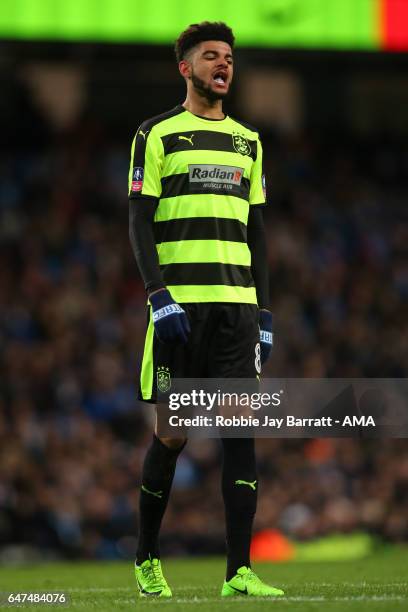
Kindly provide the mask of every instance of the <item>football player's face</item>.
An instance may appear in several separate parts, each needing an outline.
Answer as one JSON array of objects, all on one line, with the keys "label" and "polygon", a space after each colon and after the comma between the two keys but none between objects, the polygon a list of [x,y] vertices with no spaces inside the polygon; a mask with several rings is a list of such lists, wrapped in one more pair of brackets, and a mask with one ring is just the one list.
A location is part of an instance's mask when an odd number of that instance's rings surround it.
[{"label": "football player's face", "polygon": [[204,41],[197,46],[192,55],[191,60],[191,72],[190,76],[194,89],[201,95],[212,101],[224,98],[228,94],[233,76],[233,60],[231,47],[227,43],[220,41]]}]

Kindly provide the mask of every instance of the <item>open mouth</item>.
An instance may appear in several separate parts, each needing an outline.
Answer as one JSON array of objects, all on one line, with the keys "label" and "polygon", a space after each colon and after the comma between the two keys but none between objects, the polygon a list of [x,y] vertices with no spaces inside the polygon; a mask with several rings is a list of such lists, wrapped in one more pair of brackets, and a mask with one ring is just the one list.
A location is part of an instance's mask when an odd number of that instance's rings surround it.
[{"label": "open mouth", "polygon": [[226,73],[222,71],[219,71],[215,73],[214,72],[213,79],[218,85],[225,86],[227,81],[227,75]]}]

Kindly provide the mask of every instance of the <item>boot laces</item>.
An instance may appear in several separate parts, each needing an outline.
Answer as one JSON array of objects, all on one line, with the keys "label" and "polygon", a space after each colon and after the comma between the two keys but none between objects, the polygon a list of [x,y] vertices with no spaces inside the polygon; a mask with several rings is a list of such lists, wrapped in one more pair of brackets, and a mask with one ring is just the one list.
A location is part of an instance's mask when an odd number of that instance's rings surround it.
[{"label": "boot laces", "polygon": [[160,566],[159,564],[153,564],[151,561],[149,564],[142,568],[142,572],[145,578],[150,578],[157,582],[161,584],[162,582],[162,575],[161,571]]}]

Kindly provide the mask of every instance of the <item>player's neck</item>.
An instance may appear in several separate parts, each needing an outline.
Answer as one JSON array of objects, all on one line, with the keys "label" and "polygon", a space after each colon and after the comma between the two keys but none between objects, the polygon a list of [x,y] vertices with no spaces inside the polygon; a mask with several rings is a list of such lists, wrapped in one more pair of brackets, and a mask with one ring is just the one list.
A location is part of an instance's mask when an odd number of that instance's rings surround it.
[{"label": "player's neck", "polygon": [[224,119],[225,115],[222,109],[222,100],[217,100],[212,103],[205,99],[206,98],[192,96],[188,94],[185,101],[183,102],[182,106],[187,110],[193,114],[211,119]]}]

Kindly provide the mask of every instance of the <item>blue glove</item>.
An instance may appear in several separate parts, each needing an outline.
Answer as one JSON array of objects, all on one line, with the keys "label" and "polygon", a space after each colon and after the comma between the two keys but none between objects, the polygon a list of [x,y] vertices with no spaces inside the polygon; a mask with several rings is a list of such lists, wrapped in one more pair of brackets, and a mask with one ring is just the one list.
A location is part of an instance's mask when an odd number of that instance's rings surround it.
[{"label": "blue glove", "polygon": [[191,331],[188,319],[186,314],[179,304],[175,302],[167,288],[156,292],[149,296],[149,300],[152,307],[154,328],[158,339],[164,343],[186,343],[188,339],[188,335]]},{"label": "blue glove", "polygon": [[260,310],[259,313],[260,340],[261,354],[261,364],[265,363],[269,357],[271,352],[273,343],[272,322],[272,313],[267,310]]}]

